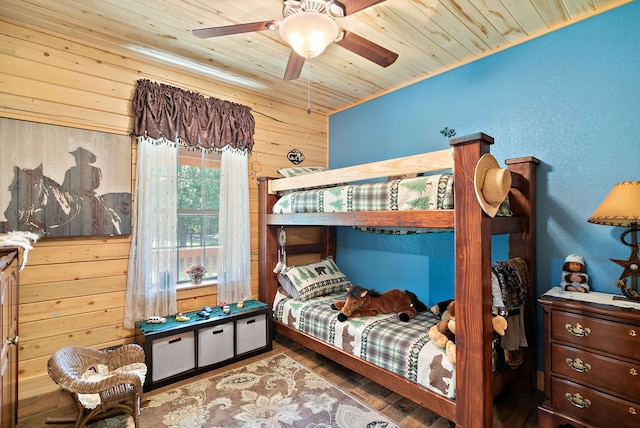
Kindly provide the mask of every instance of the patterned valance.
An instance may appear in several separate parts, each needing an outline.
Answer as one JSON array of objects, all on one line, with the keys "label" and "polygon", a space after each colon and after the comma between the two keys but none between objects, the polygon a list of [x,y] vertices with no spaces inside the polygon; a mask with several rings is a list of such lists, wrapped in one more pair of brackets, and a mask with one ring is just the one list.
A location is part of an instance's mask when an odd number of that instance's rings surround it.
[{"label": "patterned valance", "polygon": [[145,79],[140,79],[133,100],[133,107],[135,115],[133,135],[137,137],[149,137],[155,139],[165,139],[192,147],[198,146],[210,150],[220,150],[226,146],[250,153],[254,143],[255,120],[249,107],[192,92],[166,85],[155,83]]}]

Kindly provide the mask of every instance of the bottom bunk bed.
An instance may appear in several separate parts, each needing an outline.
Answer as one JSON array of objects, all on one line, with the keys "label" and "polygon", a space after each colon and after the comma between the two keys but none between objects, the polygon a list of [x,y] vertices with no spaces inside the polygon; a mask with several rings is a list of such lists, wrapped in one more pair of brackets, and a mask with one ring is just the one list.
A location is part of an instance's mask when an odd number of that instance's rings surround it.
[{"label": "bottom bunk bed", "polygon": [[[453,210],[442,212],[379,213],[375,212],[316,214],[273,214],[273,207],[277,199],[270,180],[260,181],[260,299],[274,306],[274,331],[287,337],[374,381],[461,426],[472,427],[488,427],[492,425],[492,398],[515,378],[523,381],[527,390],[535,386],[535,272],[535,166],[538,162],[534,157],[507,160],[512,181],[509,197],[512,218],[492,218],[483,213],[476,199],[473,181],[475,167],[483,154],[487,153],[494,139],[482,134],[451,140],[453,151],[451,169],[455,170],[455,201]],[[457,357],[455,366],[448,360],[444,351],[429,342],[428,329],[440,319],[429,312],[423,312],[407,323],[399,321],[394,314],[337,322],[337,312],[330,310],[330,303],[345,294],[318,293],[305,298],[285,296],[278,292],[279,283],[273,269],[278,261],[278,234],[282,227],[297,228],[304,225],[315,226],[319,242],[311,243],[304,239],[298,244],[287,245],[287,254],[316,253],[320,259],[335,255],[335,226],[412,227],[434,229],[453,229],[455,245],[455,296],[458,314],[456,335]],[[525,313],[521,315],[529,346],[518,369],[510,368],[499,362],[501,354],[494,346],[491,318],[493,295],[492,279],[491,238],[495,234],[509,234],[509,257],[521,259],[528,268]],[[390,176],[419,170],[425,166],[408,167],[406,157],[381,167],[362,166],[367,171],[376,170]],[[335,183],[355,176],[357,166],[336,172]],[[308,181],[322,185],[331,184],[325,172],[322,178]],[[402,362],[392,358],[392,354],[404,354]],[[390,329],[392,336],[379,336],[381,331]],[[410,285],[404,284],[397,288],[410,289]],[[372,178],[366,174],[361,178]]]}]

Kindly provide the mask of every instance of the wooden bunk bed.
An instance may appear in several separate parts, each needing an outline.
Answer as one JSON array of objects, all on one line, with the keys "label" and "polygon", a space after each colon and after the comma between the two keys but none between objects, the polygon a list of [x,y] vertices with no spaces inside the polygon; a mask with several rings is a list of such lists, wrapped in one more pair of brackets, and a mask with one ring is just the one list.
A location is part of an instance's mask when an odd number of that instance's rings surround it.
[{"label": "wooden bunk bed", "polygon": [[[521,257],[527,262],[532,288],[536,283],[536,203],[535,196],[537,159],[529,156],[505,161],[513,179],[509,197],[513,216],[491,218],[484,213],[477,201],[474,186],[474,170],[482,154],[489,153],[493,138],[485,134],[479,133],[450,140],[451,149],[363,165],[316,173],[312,175],[280,179],[259,179],[259,299],[270,304],[273,300],[279,283],[272,269],[277,262],[278,232],[281,227],[319,226],[321,242],[287,247],[287,254],[302,253],[317,253],[322,257],[336,254],[335,226],[350,226],[429,228],[453,230],[455,251],[454,276],[456,307],[456,340],[457,349],[456,368],[457,396],[453,401],[418,384],[279,322],[274,321],[274,330],[348,368],[429,409],[462,427],[491,427],[493,419],[493,397],[516,377],[528,384],[528,388],[535,387],[535,335],[531,337],[524,365],[518,370],[509,369],[493,372],[491,352],[492,327],[491,316],[492,289],[491,284],[491,236],[499,234],[509,234],[509,257]],[[443,170],[455,170],[455,208],[451,210],[421,211],[370,211],[333,213],[271,214],[277,192],[302,187],[327,185],[365,179]]]}]

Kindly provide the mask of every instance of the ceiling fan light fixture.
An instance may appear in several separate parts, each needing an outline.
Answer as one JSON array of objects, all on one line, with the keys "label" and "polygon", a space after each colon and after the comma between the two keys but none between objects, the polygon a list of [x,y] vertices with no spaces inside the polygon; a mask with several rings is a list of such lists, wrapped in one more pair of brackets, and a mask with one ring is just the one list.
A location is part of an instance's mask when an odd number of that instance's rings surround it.
[{"label": "ceiling fan light fixture", "polygon": [[314,11],[301,11],[287,16],[280,24],[279,32],[284,41],[288,43],[295,52],[306,59],[310,59],[321,54],[328,45],[334,42],[338,34],[338,26],[332,18],[325,14]]}]

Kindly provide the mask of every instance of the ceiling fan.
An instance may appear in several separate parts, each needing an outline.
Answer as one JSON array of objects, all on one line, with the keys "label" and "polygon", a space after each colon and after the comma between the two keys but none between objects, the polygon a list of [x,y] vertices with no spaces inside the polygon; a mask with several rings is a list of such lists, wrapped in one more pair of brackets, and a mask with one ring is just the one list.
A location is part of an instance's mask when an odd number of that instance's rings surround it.
[{"label": "ceiling fan", "polygon": [[196,37],[207,38],[268,30],[279,30],[280,35],[292,48],[284,74],[283,80],[296,80],[300,75],[305,61],[319,55],[329,44],[334,43],[383,67],[387,67],[395,62],[397,54],[352,32],[338,28],[335,19],[349,15],[386,0],[283,0],[283,19],[199,29],[191,31]]}]

